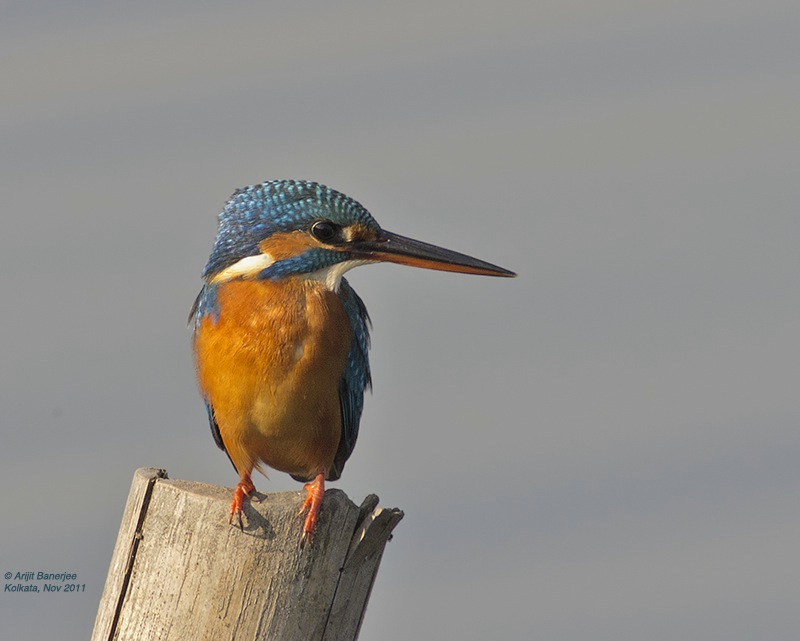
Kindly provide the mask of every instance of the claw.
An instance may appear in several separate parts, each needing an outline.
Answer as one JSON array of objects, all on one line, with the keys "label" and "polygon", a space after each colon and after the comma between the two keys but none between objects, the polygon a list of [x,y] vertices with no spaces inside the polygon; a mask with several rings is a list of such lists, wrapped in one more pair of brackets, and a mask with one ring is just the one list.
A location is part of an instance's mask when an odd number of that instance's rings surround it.
[{"label": "claw", "polygon": [[307,493],[305,500],[299,512],[300,515],[307,512],[303,527],[303,529],[300,545],[301,549],[307,545],[311,545],[316,528],[317,519],[324,495],[324,483],[326,472],[323,468],[311,483],[307,483],[304,487]]},{"label": "claw", "polygon": [[233,524],[234,516],[237,516],[239,528],[243,531],[242,509],[245,496],[249,498],[251,493],[256,490],[249,474],[242,474],[235,489],[229,519],[229,524]]}]

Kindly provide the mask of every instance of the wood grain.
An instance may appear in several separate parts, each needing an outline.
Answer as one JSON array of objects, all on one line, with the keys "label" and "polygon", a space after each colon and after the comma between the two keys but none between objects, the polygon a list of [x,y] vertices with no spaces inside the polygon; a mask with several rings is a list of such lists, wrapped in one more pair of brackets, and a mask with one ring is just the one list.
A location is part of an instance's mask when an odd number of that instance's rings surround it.
[{"label": "wood grain", "polygon": [[227,524],[231,490],[205,484],[167,479],[164,471],[144,467],[136,471],[97,616],[92,641],[156,639],[163,640],[255,640],[356,639],[385,544],[402,516],[401,510],[377,508],[377,497],[369,496],[360,509],[340,490],[327,490],[312,547],[301,550],[299,546],[302,520],[298,513],[303,497],[303,491],[275,494],[257,494],[245,505],[245,531]]}]

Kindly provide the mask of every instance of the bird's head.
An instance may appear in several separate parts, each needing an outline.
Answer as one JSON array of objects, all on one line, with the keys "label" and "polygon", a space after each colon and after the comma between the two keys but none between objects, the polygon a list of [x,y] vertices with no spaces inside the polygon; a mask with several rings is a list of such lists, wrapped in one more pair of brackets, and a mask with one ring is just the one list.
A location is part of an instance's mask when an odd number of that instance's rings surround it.
[{"label": "bird's head", "polygon": [[234,193],[219,216],[219,229],[213,250],[202,275],[209,283],[218,283],[234,279],[281,278],[291,276],[303,276],[320,280],[331,290],[337,290],[344,272],[358,265],[379,262],[391,262],[430,269],[496,276],[515,276],[513,272],[471,257],[383,230],[363,206],[345,195],[313,181],[277,180],[243,188]]}]

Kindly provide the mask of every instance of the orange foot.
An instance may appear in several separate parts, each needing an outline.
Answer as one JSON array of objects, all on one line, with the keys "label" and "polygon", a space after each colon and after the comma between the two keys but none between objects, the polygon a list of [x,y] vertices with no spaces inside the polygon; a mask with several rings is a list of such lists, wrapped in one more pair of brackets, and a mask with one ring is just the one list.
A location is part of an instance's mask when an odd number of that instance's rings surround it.
[{"label": "orange foot", "polygon": [[240,479],[235,489],[228,523],[232,525],[234,516],[238,518],[239,527],[243,532],[242,511],[243,503],[245,496],[249,497],[251,493],[255,491],[255,488],[249,473],[240,475]]},{"label": "orange foot", "polygon": [[323,499],[325,489],[324,486],[326,472],[323,468],[317,475],[313,481],[304,486],[307,495],[299,513],[302,514],[308,511],[305,520],[303,528],[303,532],[300,544],[301,548],[311,544],[315,532],[317,519]]}]

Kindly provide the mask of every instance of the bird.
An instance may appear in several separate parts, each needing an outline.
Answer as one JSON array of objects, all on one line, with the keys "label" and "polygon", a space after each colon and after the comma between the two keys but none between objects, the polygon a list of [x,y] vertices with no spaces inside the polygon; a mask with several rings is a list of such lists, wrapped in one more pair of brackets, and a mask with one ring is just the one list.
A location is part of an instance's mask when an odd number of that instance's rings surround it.
[{"label": "bird", "polygon": [[512,277],[514,272],[472,257],[384,230],[361,203],[320,183],[302,180],[273,180],[240,188],[233,193],[218,216],[219,226],[212,250],[202,273],[203,284],[188,317],[193,329],[192,345],[199,389],[205,404],[214,442],[226,453],[238,475],[228,521],[242,529],[243,502],[256,490],[251,475],[254,469],[266,475],[264,465],[305,483],[306,495],[298,516],[305,514],[300,542],[301,547],[312,543],[327,481],[337,481],[354,449],[359,431],[365,392],[372,387],[368,355],[371,323],[365,305],[344,277],[346,271],[361,265],[383,262],[476,275]]}]

